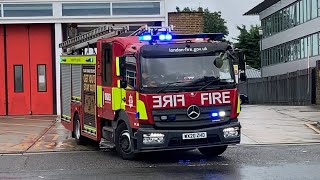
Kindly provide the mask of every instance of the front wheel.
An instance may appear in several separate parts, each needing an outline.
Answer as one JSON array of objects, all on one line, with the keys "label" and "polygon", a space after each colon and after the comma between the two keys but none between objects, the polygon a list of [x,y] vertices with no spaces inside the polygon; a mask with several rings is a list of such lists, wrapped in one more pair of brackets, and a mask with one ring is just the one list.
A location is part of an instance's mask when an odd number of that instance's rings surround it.
[{"label": "front wheel", "polygon": [[117,127],[116,132],[115,140],[116,144],[116,149],[121,158],[128,160],[134,159],[136,156],[136,155],[133,151],[133,146],[131,138],[130,133],[125,123],[122,123]]},{"label": "front wheel", "polygon": [[199,151],[204,155],[208,157],[215,157],[220,155],[224,153],[226,150],[228,146],[226,145],[222,146],[218,146],[210,147],[202,148],[198,148]]}]

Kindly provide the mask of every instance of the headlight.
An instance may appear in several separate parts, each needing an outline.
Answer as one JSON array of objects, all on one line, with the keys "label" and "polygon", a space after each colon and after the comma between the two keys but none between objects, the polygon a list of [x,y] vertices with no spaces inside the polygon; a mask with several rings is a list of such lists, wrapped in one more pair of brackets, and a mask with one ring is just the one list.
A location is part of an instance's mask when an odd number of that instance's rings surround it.
[{"label": "headlight", "polygon": [[149,133],[147,134],[143,134],[143,144],[148,144],[146,145],[155,144],[162,144],[164,143],[164,139],[165,135],[161,133]]},{"label": "headlight", "polygon": [[240,131],[239,127],[231,127],[223,129],[223,132],[224,138],[228,139],[226,138],[234,138],[239,136],[240,135]]}]

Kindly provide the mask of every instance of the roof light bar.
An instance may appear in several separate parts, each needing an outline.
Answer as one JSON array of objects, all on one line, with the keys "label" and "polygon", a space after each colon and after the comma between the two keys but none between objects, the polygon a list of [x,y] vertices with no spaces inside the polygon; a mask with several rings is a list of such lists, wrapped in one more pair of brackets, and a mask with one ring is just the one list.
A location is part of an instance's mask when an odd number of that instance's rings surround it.
[{"label": "roof light bar", "polygon": [[139,35],[139,40],[142,41],[154,41],[158,40],[163,41],[169,41],[173,39],[195,39],[206,38],[210,40],[221,40],[224,36],[224,34],[220,33],[208,33],[190,34],[175,34],[171,35],[170,33],[166,32],[162,32],[155,35],[153,35],[149,33],[146,33],[140,36]]}]

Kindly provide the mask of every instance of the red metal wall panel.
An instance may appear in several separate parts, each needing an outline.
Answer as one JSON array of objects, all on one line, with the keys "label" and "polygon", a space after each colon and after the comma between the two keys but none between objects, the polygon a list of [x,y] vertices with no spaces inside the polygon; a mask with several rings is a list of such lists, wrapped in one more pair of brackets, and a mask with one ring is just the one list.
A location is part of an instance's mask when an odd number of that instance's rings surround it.
[{"label": "red metal wall panel", "polygon": [[6,104],[5,87],[5,64],[4,59],[5,61],[4,54],[4,26],[2,25],[0,25],[0,115],[6,115]]},{"label": "red metal wall panel", "polygon": [[[7,37],[6,41],[7,47],[7,69],[8,85],[7,83],[8,89],[8,115],[20,115],[29,114],[31,110],[30,105],[30,85],[29,50],[29,42],[28,29],[27,25],[7,25]],[[14,65],[23,65],[23,92],[14,92]]]},{"label": "red metal wall panel", "polygon": [[[51,24],[35,24],[30,26],[29,32],[30,46],[30,63],[31,79],[30,77],[31,83],[31,106],[32,114],[53,114],[53,97],[52,66],[52,51],[51,28]],[[42,75],[38,76],[38,65],[45,65],[45,76]],[[41,87],[43,88],[38,90],[38,82],[46,85]]]}]

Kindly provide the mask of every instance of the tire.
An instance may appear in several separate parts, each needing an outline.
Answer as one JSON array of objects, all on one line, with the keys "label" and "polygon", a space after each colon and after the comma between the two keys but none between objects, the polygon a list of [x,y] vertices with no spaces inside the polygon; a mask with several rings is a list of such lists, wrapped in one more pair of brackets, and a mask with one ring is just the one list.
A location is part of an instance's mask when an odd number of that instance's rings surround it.
[{"label": "tire", "polygon": [[226,145],[224,146],[217,146],[213,147],[199,148],[198,149],[202,154],[208,157],[215,157],[220,155],[224,153],[226,150],[228,146]]},{"label": "tire", "polygon": [[133,151],[133,147],[130,133],[125,123],[122,123],[117,127],[115,136],[116,150],[119,155],[122,159],[129,160],[136,158],[136,154]]},{"label": "tire", "polygon": [[73,133],[74,131],[74,136],[76,143],[76,144],[80,145],[84,145],[85,144],[85,140],[86,140],[84,136],[81,135],[81,133],[80,120],[78,115],[75,115],[74,120],[74,128]]}]

